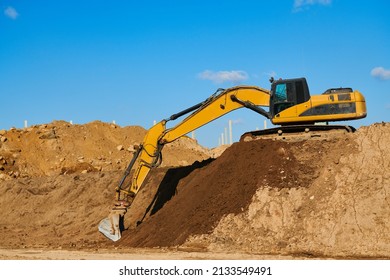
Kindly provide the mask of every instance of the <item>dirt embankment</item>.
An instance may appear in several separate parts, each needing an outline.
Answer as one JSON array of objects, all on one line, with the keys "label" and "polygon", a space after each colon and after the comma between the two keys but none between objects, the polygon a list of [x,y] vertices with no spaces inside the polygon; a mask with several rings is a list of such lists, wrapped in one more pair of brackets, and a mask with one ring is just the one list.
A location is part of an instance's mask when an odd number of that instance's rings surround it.
[{"label": "dirt embankment", "polygon": [[[138,126],[121,127],[117,125],[96,121],[83,125],[75,125],[62,121],[58,121],[48,124],[38,125],[23,129],[12,129],[8,131],[0,130],[0,179],[40,176],[47,176],[80,172],[124,170],[129,162],[134,151],[134,146],[140,144],[146,134],[146,130]],[[209,150],[199,145],[192,139],[184,137],[166,146],[164,152],[164,162],[161,166],[168,166],[187,165],[191,164],[196,160],[209,158],[210,154]]]},{"label": "dirt embankment", "polygon": [[388,143],[390,136],[390,123],[385,124],[377,124],[362,128],[356,133],[347,138],[333,141],[300,143],[292,148],[292,152],[298,161],[312,167],[314,171],[307,170],[308,188],[297,185],[282,189],[273,184],[265,184],[259,188],[254,195],[247,211],[239,214],[229,214],[222,219],[210,234],[192,237],[186,245],[207,244],[208,250],[236,250],[274,254],[342,257],[353,258],[390,258],[390,147]]},{"label": "dirt embankment", "polygon": [[[377,124],[361,128],[356,133],[340,138],[294,142],[267,140],[235,143],[216,159],[210,158],[212,152],[198,145],[191,139],[183,138],[165,150],[164,160],[173,163],[152,171],[144,187],[139,193],[126,216],[127,229],[119,242],[113,244],[96,231],[98,222],[108,214],[113,198],[113,192],[130,158],[132,145],[140,142],[145,132],[142,128],[134,127],[122,128],[97,122],[78,127],[69,126],[65,123],[56,123],[22,132],[12,131],[0,132],[7,140],[1,142],[1,155],[5,160],[0,181],[0,203],[2,214],[0,222],[0,247],[16,248],[31,247],[58,248],[103,248],[162,247],[209,252],[240,252],[252,254],[354,258],[390,258],[390,147],[387,142],[390,137],[390,123]],[[55,138],[41,138],[35,129],[51,129],[55,126]]]},{"label": "dirt embankment", "polygon": [[[116,188],[133,154],[134,146],[142,142],[147,130],[137,126],[122,127],[97,121],[83,125],[75,125],[62,121],[21,129],[13,129],[0,132],[0,210],[2,214],[0,220],[0,247],[77,247],[92,247],[97,243],[105,241],[96,229],[100,219],[106,216],[113,203]],[[167,144],[163,152],[164,160],[162,167],[187,165],[210,158],[214,153],[197,144],[195,140],[183,136],[172,144]]]},{"label": "dirt embankment", "polygon": [[[247,211],[253,196],[257,190],[266,184],[271,184],[278,188],[288,188],[299,184],[303,188],[307,187],[306,172],[311,172],[314,168],[298,162],[289,150],[290,144],[285,142],[279,142],[271,140],[236,143],[217,159],[195,164],[189,167],[180,167],[168,170],[160,184],[155,201],[150,207],[152,216],[131,233],[125,233],[122,244],[139,247],[146,246],[174,246],[182,244],[190,235],[208,233],[215,227],[222,217],[229,214],[237,214]],[[149,200],[140,196],[143,202]],[[154,208],[162,209],[153,213]],[[264,163],[270,163],[266,167]],[[161,207],[162,202],[166,203]],[[137,207],[143,209],[147,207]]]},{"label": "dirt embankment", "polygon": [[390,124],[378,124],[362,128],[357,133],[340,138],[289,143],[270,140],[236,143],[227,150],[220,157],[204,166],[198,164],[188,175],[173,183],[168,179],[181,173],[183,169],[170,170],[171,174],[166,173],[167,186],[160,184],[164,188],[175,188],[169,192],[174,195],[161,209],[138,227],[125,233],[120,245],[140,247],[172,246],[221,252],[236,251],[259,254],[278,254],[302,256],[363,258],[368,257],[390,257],[390,217],[390,148],[386,142],[390,137]]}]

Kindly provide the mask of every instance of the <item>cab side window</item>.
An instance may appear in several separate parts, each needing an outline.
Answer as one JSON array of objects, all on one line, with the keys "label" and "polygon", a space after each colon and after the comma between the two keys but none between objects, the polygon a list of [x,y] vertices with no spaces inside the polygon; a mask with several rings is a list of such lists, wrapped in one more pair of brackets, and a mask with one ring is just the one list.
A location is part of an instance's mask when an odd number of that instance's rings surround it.
[{"label": "cab side window", "polygon": [[273,110],[274,114],[277,114],[282,111],[294,105],[294,98],[295,100],[294,91],[294,87],[293,89],[294,84],[290,82],[291,83],[281,83],[276,85],[275,89],[274,106]]},{"label": "cab side window", "polygon": [[287,89],[286,84],[278,84],[276,85],[275,94],[275,102],[283,102],[287,101]]}]

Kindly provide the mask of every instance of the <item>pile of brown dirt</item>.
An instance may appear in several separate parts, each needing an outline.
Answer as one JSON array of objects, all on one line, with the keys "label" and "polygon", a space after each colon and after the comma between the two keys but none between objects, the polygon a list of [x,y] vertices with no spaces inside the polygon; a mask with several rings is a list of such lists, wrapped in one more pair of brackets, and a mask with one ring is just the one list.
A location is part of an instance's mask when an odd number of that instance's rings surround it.
[{"label": "pile of brown dirt", "polygon": [[[120,246],[142,247],[179,246],[188,249],[201,249],[216,252],[234,251],[261,254],[278,254],[321,257],[384,258],[389,257],[390,241],[389,233],[390,211],[390,148],[385,141],[390,137],[390,124],[377,124],[359,130],[359,132],[340,138],[313,140],[290,143],[270,140],[236,143],[228,149],[218,158],[206,165],[202,164],[193,165],[193,171],[188,172],[188,168],[169,169],[159,187],[170,192],[169,196],[162,195],[165,207],[159,207],[160,211],[150,215],[141,225],[124,233]],[[143,202],[152,200],[143,198]],[[176,176],[181,178],[172,180]]]},{"label": "pile of brown dirt", "polygon": [[253,198],[248,210],[238,214],[230,214],[221,219],[211,234],[190,237],[186,246],[198,246],[199,243],[213,251],[241,251],[268,254],[301,255],[318,257],[325,256],[346,258],[390,258],[390,147],[387,142],[390,137],[390,123],[381,123],[362,128],[356,133],[347,138],[332,141],[310,142],[302,143],[291,149],[297,160],[308,166],[315,167],[315,174],[311,170],[306,171],[310,187],[304,188],[297,186],[281,189],[273,184],[265,184],[259,188]]},{"label": "pile of brown dirt", "polygon": [[[132,156],[134,146],[142,141],[147,130],[137,126],[122,127],[97,121],[83,125],[75,125],[62,121],[21,129],[12,129],[0,132],[0,210],[2,214],[0,221],[0,247],[7,247],[82,247],[93,246],[100,242],[105,243],[104,239],[97,230],[98,221],[106,216],[112,206],[116,188]],[[171,144],[167,144],[163,152],[164,160],[162,166],[180,166],[210,158],[211,152],[188,137],[184,137]]]},{"label": "pile of brown dirt", "polygon": [[[189,167],[181,167],[168,170],[160,184],[157,192],[156,201],[151,208],[151,218],[132,231],[125,233],[120,245],[139,247],[175,246],[183,243],[190,235],[210,233],[222,217],[228,214],[237,214],[247,211],[253,196],[259,188],[266,184],[270,184],[278,188],[289,188],[298,184],[303,188],[307,187],[309,182],[306,178],[306,173],[312,171],[313,167],[297,161],[291,151],[289,143],[270,140],[235,143],[214,161],[197,163]],[[162,210],[153,211],[156,207]],[[166,203],[161,207],[161,203]]]},{"label": "pile of brown dirt", "polygon": [[[121,127],[117,125],[96,121],[83,125],[75,125],[62,121],[56,121],[49,124],[37,125],[24,129],[14,129],[0,131],[0,179],[5,179],[22,177],[45,176],[82,172],[124,170],[132,157],[134,146],[141,143],[147,131],[139,126]],[[199,145],[193,140],[187,137],[183,137],[165,147],[164,152],[164,162],[162,166],[188,165],[199,159],[206,159],[210,157],[210,151]]]},{"label": "pile of brown dirt", "polygon": [[[209,158],[214,153],[198,145],[193,140],[185,138],[166,146],[164,160],[172,163],[153,170],[126,215],[126,229],[120,242],[113,243],[105,239],[96,229],[100,219],[106,217],[112,204],[113,192],[130,158],[132,145],[140,142],[145,132],[142,128],[132,127],[122,128],[97,122],[78,127],[60,122],[25,131],[0,132],[2,138],[0,154],[5,161],[0,182],[0,208],[2,215],[0,222],[0,247],[97,248],[165,247],[216,252],[243,252],[251,254],[271,254],[359,258],[363,257],[390,258],[390,146],[386,143],[390,136],[390,123],[375,124],[341,138],[308,140],[297,142],[266,140],[235,143],[216,159]],[[35,129],[50,129],[46,134],[35,132]],[[56,126],[54,134],[49,131]],[[109,160],[112,164],[101,164]]]}]

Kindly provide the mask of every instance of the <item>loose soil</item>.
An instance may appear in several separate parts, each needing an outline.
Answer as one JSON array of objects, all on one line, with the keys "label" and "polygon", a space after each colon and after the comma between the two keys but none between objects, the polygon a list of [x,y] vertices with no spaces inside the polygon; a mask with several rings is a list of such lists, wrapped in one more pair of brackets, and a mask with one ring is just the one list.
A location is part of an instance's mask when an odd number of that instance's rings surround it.
[{"label": "loose soil", "polygon": [[[97,231],[98,222],[109,213],[115,194],[114,189],[119,182],[137,144],[141,142],[146,132],[143,128],[134,126],[122,127],[97,121],[82,126],[59,121],[20,130],[0,131],[0,238],[1,258],[85,258],[86,251],[89,258],[111,258],[112,254],[135,252],[136,258],[177,258],[270,258],[364,258],[390,258],[390,148],[387,142],[390,137],[390,123],[380,123],[358,129],[355,133],[327,139],[322,138],[291,142],[267,139],[235,143],[229,147],[211,150],[198,145],[195,140],[183,136],[163,149],[163,165],[152,170],[125,218],[126,229],[121,240],[113,243]],[[46,254],[22,254],[19,250],[46,252]],[[54,251],[63,253],[52,256]]]}]

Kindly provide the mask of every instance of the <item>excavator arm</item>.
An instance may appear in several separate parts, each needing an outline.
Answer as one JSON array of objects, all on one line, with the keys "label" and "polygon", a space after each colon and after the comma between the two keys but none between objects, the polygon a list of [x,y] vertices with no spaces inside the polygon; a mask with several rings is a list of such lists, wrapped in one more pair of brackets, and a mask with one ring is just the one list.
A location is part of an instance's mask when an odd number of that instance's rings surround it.
[{"label": "excavator arm", "polygon": [[[161,151],[165,144],[172,142],[184,135],[234,110],[244,107],[249,108],[269,118],[268,113],[263,109],[257,106],[269,106],[269,91],[258,87],[248,86],[239,86],[218,92],[203,102],[161,121],[150,128],[141,145],[135,155],[137,159],[134,163],[136,168],[132,180],[130,187],[127,189],[118,188],[119,196],[118,200],[123,199],[120,195],[122,193],[133,196],[138,192],[151,168],[155,167],[159,165]],[[174,120],[183,115],[189,112],[192,108],[195,111],[174,127],[167,129],[166,126],[167,122]]]},{"label": "excavator arm", "polygon": [[[172,142],[184,135],[224,115],[237,109],[245,107],[254,111],[269,119],[270,114],[259,106],[268,107],[270,100],[270,92],[263,88],[252,86],[237,86],[225,90],[220,89],[206,100],[189,108],[171,116],[170,118],[164,119],[149,129],[142,143],[135,152],[132,160],[127,168],[124,176],[116,190],[117,192],[117,201],[109,217],[100,222],[99,229],[105,236],[114,241],[121,238],[120,228],[121,220],[138,192],[142,186],[147,176],[151,169],[159,165],[161,160],[161,151],[165,144]],[[193,112],[172,128],[166,128],[166,124],[171,121],[191,112]],[[134,172],[129,187],[124,186],[125,179],[133,168]]]}]

